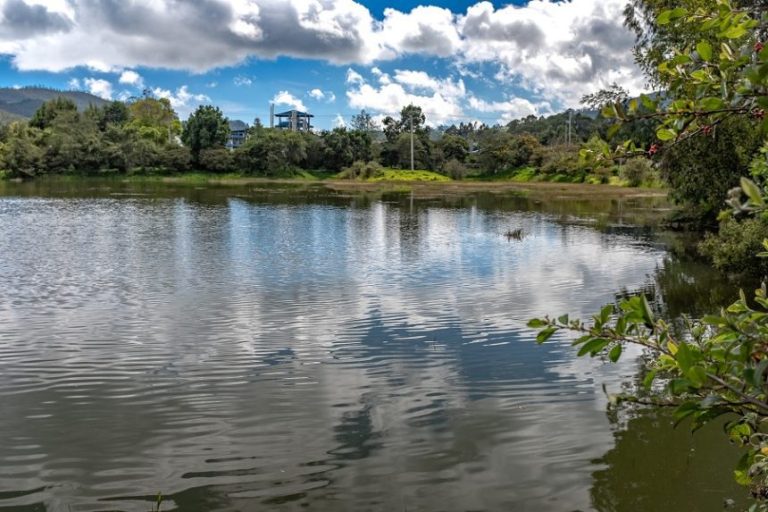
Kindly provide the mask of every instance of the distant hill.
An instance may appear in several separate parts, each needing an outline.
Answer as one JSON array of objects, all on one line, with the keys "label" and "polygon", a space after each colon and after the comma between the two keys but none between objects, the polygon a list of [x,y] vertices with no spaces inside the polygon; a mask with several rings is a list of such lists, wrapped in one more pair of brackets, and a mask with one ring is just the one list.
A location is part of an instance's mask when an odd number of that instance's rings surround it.
[{"label": "distant hill", "polygon": [[109,102],[89,93],[74,91],[62,91],[38,87],[26,87],[17,89],[13,88],[0,88],[0,122],[7,122],[19,119],[30,119],[44,102],[60,97],[65,97],[75,102],[81,111],[90,105],[101,106]]}]

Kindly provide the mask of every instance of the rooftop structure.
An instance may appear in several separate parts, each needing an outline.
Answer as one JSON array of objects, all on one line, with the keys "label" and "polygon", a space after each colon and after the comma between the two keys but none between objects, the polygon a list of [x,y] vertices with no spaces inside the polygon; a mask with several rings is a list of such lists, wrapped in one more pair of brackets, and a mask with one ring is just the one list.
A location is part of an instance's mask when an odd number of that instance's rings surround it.
[{"label": "rooftop structure", "polygon": [[[272,127],[294,131],[310,131],[312,127],[311,120],[314,116],[314,115],[294,109],[282,113],[274,114],[273,106],[271,109],[272,113],[271,126]],[[275,118],[277,118],[277,123],[275,126]]]}]

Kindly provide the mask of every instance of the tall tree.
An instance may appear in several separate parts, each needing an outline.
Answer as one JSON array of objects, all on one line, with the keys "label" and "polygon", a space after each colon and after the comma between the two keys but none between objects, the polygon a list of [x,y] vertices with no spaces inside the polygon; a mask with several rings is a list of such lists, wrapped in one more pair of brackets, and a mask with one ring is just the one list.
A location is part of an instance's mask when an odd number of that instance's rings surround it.
[{"label": "tall tree", "polygon": [[208,105],[206,106],[200,106],[189,118],[184,126],[182,136],[182,141],[190,150],[194,159],[197,161],[202,150],[220,147],[224,147],[230,134],[228,120],[218,107]]}]

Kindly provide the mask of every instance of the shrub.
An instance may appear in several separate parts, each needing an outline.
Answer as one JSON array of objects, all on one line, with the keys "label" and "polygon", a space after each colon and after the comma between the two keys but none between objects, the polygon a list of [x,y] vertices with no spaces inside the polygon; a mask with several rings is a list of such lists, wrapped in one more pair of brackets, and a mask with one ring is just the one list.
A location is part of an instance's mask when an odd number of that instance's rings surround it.
[{"label": "shrub", "polygon": [[160,157],[162,166],[169,171],[176,172],[183,172],[191,170],[192,156],[190,151],[188,148],[180,146],[176,146],[174,147],[170,147],[161,152]]},{"label": "shrub", "polygon": [[452,159],[446,163],[443,169],[443,173],[455,180],[463,180],[467,173],[467,167],[456,159]]},{"label": "shrub", "polygon": [[649,184],[654,181],[655,171],[651,161],[645,158],[634,158],[629,160],[620,168],[619,175],[622,179],[627,181],[630,187],[638,187],[644,184]]},{"label": "shrub", "polygon": [[232,172],[234,165],[234,159],[231,151],[223,148],[217,148],[215,149],[205,149],[200,151],[199,161],[201,166],[206,170],[216,173]]},{"label": "shrub", "polygon": [[708,234],[705,239],[699,246],[700,252],[711,259],[716,267],[720,270],[737,273],[764,275],[768,273],[768,259],[755,257],[756,254],[763,251],[762,241],[768,238],[768,223],[759,218],[751,218],[740,220],[729,217],[720,224],[720,231],[716,234]]},{"label": "shrub", "polygon": [[338,176],[342,178],[357,179],[367,179],[377,177],[383,173],[383,169],[379,163],[374,161],[367,162],[361,161],[356,161],[350,166],[344,169]]}]

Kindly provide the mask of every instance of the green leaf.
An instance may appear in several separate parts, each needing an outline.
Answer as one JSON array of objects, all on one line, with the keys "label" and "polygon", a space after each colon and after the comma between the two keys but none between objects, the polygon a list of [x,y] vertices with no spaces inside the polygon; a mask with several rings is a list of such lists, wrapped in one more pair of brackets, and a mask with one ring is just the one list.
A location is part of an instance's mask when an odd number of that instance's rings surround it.
[{"label": "green leaf", "polygon": [[682,404],[676,408],[673,414],[675,421],[675,426],[679,425],[681,421],[700,410],[699,404],[695,402],[690,402],[690,401]]},{"label": "green leaf", "polygon": [[686,393],[690,387],[690,383],[685,379],[674,379],[669,382],[669,389],[672,394],[676,395],[680,395]]},{"label": "green leaf", "polygon": [[641,295],[642,307],[642,311],[644,319],[648,327],[652,329],[654,325],[654,316],[649,303],[645,295]]},{"label": "green leaf", "polygon": [[656,377],[657,373],[655,370],[653,370],[647,373],[643,380],[643,386],[646,390],[650,390]]},{"label": "green leaf", "polygon": [[547,326],[548,324],[545,320],[539,319],[532,319],[527,323],[527,327],[535,329],[541,328]]},{"label": "green leaf", "polygon": [[713,54],[713,49],[710,43],[706,41],[701,41],[696,45],[696,49],[699,55],[703,60],[708,62],[712,60]]},{"label": "green leaf", "polygon": [[751,180],[742,176],[741,181],[741,187],[750,200],[753,204],[763,206],[765,203],[762,193],[759,187]]},{"label": "green leaf", "polygon": [[656,21],[658,25],[666,25],[670,23],[672,16],[672,12],[671,10],[667,10],[660,13]]},{"label": "green leaf", "polygon": [[655,112],[656,108],[656,103],[648,96],[644,94],[643,93],[640,97],[643,106],[648,110],[652,112]]},{"label": "green leaf", "polygon": [[614,305],[606,305],[601,309],[600,316],[600,320],[602,324],[604,324],[608,322],[610,318],[610,316],[614,313],[615,309]]},{"label": "green leaf", "polygon": [[753,381],[754,386],[759,388],[765,385],[765,373],[768,368],[768,359],[763,359],[758,365],[756,369],[754,374]]},{"label": "green leaf", "polygon": [[542,344],[552,337],[553,334],[558,331],[558,327],[548,327],[540,332],[537,336],[535,341],[539,344]]},{"label": "green leaf", "polygon": [[736,469],[734,473],[735,480],[741,485],[747,486],[751,484],[752,480],[749,474],[749,470],[752,464],[754,454],[747,453],[742,456],[737,465]]},{"label": "green leaf", "polygon": [[676,139],[677,135],[673,130],[666,128],[659,128],[656,133],[658,139],[662,141],[670,141]]},{"label": "green leaf", "polygon": [[563,315],[558,318],[558,322],[562,324],[568,324],[569,322],[569,316],[570,315],[566,314],[564,315]]},{"label": "green leaf", "polygon": [[578,353],[578,356],[581,357],[587,354],[593,356],[601,351],[610,344],[609,340],[601,338],[594,338],[582,346]]},{"label": "green leaf", "polygon": [[622,352],[622,345],[617,345],[613,347],[609,353],[609,360],[614,363],[615,363],[620,359]]},{"label": "green leaf", "polygon": [[747,34],[747,29],[743,26],[739,25],[735,25],[722,32],[720,35],[721,37],[729,39],[737,39],[742,37]]}]

